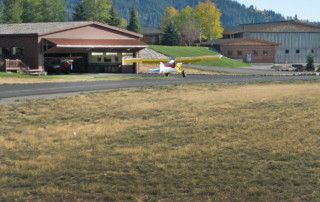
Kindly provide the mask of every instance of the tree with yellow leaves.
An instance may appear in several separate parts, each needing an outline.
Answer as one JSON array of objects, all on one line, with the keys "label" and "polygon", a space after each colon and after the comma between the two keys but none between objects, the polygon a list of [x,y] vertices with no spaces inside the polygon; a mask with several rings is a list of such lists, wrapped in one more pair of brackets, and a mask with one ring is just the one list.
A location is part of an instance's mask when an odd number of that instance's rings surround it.
[{"label": "tree with yellow leaves", "polygon": [[163,16],[162,19],[161,27],[163,31],[167,25],[172,23],[176,24],[177,22],[177,16],[179,15],[179,11],[178,11],[173,7],[168,7],[165,12],[164,18]]},{"label": "tree with yellow leaves", "polygon": [[183,8],[180,12],[171,6],[166,9],[165,15],[162,19],[161,27],[165,32],[167,25],[171,24],[176,28],[181,40],[182,44],[189,45],[198,39],[203,40],[201,39],[210,40],[218,39],[222,37],[223,29],[220,22],[221,13],[216,7],[210,0],[206,0],[206,2],[199,2],[195,9],[188,6],[184,9]]},{"label": "tree with yellow leaves", "polygon": [[221,14],[220,10],[216,8],[215,4],[210,1],[211,0],[206,0],[206,2],[199,2],[194,11],[194,16],[198,24],[200,32],[200,36],[201,34],[200,40],[201,42],[201,37],[204,38],[206,40],[212,40],[217,39],[222,37],[223,29],[221,26],[220,20]]}]

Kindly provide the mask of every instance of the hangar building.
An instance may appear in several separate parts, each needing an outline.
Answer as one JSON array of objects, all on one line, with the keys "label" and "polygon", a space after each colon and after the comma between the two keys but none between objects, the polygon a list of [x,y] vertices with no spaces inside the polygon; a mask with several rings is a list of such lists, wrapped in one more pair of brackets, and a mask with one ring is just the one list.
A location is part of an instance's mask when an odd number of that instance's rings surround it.
[{"label": "hangar building", "polygon": [[82,22],[57,22],[35,23],[9,24],[0,24],[0,55],[1,59],[19,59],[32,69],[44,69],[46,58],[63,58],[70,57],[74,58],[73,67],[73,72],[91,72],[134,73],[138,72],[138,64],[126,64],[123,60],[127,57],[138,57],[138,52],[142,49],[147,47],[147,44],[141,41],[142,35],[132,32],[104,24],[92,21],[86,21]]},{"label": "hangar building", "polygon": [[312,52],[314,56],[314,61],[319,64],[320,60],[320,26],[317,26],[294,21],[280,21],[278,22],[256,23],[248,24],[244,24],[224,29],[223,39],[201,43],[202,46],[216,47],[216,49],[224,51],[226,56],[235,59],[240,59],[247,62],[247,56],[250,55],[253,63],[287,63],[306,63],[307,53]]}]

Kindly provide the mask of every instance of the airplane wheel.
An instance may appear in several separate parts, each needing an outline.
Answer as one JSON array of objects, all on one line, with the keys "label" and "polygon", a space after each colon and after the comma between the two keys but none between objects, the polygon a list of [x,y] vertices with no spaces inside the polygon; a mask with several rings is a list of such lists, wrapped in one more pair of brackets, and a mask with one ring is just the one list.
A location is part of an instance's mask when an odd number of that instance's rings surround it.
[{"label": "airplane wheel", "polygon": [[169,76],[169,73],[166,73],[165,75],[166,77]]},{"label": "airplane wheel", "polygon": [[185,72],[183,69],[182,74],[182,76],[185,77],[187,76],[186,70]]}]

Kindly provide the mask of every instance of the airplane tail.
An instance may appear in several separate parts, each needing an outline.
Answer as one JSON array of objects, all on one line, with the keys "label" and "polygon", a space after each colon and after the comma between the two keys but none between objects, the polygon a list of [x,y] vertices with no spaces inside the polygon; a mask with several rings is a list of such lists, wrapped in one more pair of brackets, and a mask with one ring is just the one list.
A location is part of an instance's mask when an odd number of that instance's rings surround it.
[{"label": "airplane tail", "polygon": [[161,61],[160,63],[160,72],[158,73],[164,73],[165,66]]}]

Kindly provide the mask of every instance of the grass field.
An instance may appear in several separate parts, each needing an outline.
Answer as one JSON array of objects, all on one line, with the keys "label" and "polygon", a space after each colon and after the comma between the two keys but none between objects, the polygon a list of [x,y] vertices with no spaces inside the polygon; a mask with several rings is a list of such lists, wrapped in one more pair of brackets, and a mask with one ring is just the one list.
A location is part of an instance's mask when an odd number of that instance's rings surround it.
[{"label": "grass field", "polygon": [[115,77],[100,77],[95,74],[89,75],[91,74],[83,75],[57,75],[41,76],[37,76],[23,75],[15,73],[10,73],[0,72],[0,85],[3,84],[18,84],[39,83],[66,82],[87,81],[108,80],[119,80],[140,79],[148,79],[148,77],[128,77],[124,77],[119,74],[119,76]]},{"label": "grass field", "polygon": [[[217,55],[217,53],[210,50],[204,47],[194,47],[188,46],[190,47],[174,46],[164,46],[150,45],[149,48],[166,55],[170,57],[185,57],[202,56],[213,55]],[[226,57],[221,58],[223,59],[218,60],[204,61],[196,63],[193,64],[198,65],[209,66],[226,67],[235,68],[240,67],[244,67],[251,66],[248,64],[233,60]]]},{"label": "grass field", "polygon": [[1,106],[0,123],[0,201],[47,201],[108,201],[112,200],[147,201],[278,201],[319,201],[320,197],[320,83],[316,81],[305,83],[232,85],[209,85],[203,86],[191,85],[115,91],[79,95],[74,97],[46,100],[30,101],[24,104]]}]

